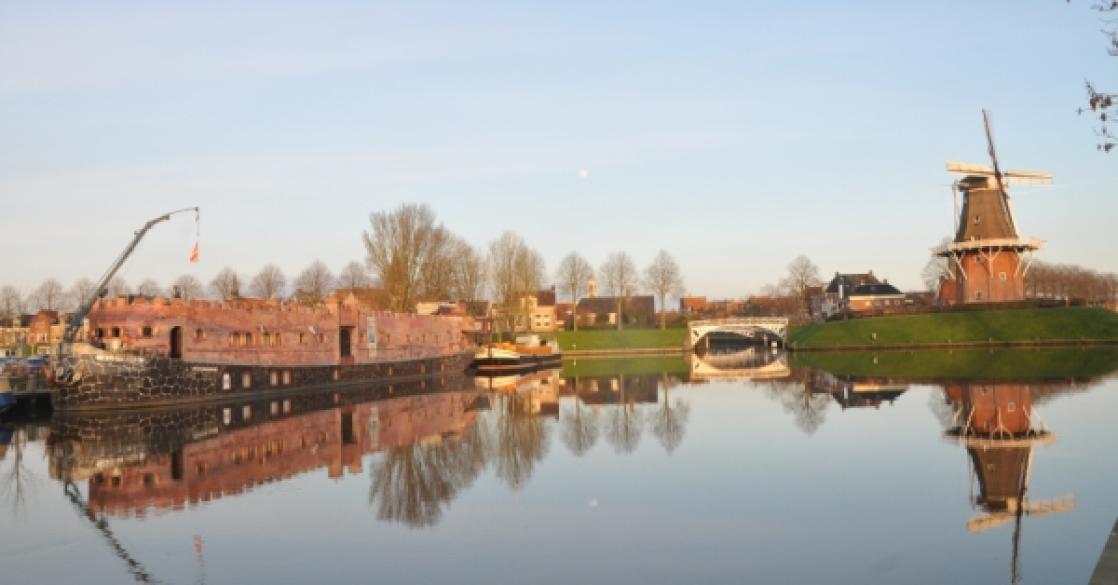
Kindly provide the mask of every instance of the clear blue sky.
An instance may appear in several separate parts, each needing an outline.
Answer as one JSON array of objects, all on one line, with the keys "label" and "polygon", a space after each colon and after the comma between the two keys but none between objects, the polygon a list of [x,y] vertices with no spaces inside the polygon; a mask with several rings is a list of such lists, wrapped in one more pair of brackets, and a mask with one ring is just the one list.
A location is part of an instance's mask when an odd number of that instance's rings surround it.
[{"label": "clear blue sky", "polygon": [[1118,154],[1097,155],[1090,120],[1077,116],[1087,78],[1118,90],[1118,58],[1107,57],[1097,17],[1084,2],[926,2],[526,3],[175,3],[0,3],[0,227],[7,245],[0,281],[29,291],[49,275],[69,284],[82,274],[96,278],[146,218],[186,205],[202,206],[202,263],[186,264],[195,228],[188,217],[156,229],[123,274],[133,285],[149,275],[165,282],[187,271],[206,281],[226,264],[248,275],[274,261],[291,276],[319,257],[336,269],[365,255],[360,237],[370,212],[413,201],[430,203],[447,226],[481,248],[505,229],[516,230],[545,255],[549,271],[572,249],[599,265],[614,250],[627,250],[642,267],[663,247],[682,263],[689,292],[717,297],[745,295],[778,278],[792,257],[807,254],[824,272],[873,270],[905,288],[917,287],[928,250],[952,230],[947,159],[987,162],[979,108],[993,110],[995,135],[1004,167],[1051,170],[1057,185],[1013,192],[1021,234],[1049,241],[1040,258],[1117,272]]}]

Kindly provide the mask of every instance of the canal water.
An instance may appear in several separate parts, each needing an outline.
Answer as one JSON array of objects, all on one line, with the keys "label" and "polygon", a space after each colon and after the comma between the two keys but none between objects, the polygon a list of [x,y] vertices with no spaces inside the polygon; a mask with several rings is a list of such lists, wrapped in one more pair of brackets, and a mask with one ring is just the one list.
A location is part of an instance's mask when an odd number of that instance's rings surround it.
[{"label": "canal water", "polygon": [[1118,514],[1118,353],[1114,349],[1029,351],[812,354],[794,357],[748,350],[727,354],[630,360],[582,359],[519,378],[466,378],[300,396],[138,413],[26,417],[0,425],[0,583],[309,583],[313,582],[452,583],[1088,583]]}]

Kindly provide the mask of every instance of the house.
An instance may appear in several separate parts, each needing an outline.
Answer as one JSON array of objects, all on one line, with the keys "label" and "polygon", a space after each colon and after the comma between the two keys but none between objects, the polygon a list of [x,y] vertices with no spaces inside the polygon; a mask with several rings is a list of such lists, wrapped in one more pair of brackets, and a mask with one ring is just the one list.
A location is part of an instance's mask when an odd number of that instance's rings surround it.
[{"label": "house", "polygon": [[596,323],[612,325],[617,325],[619,300],[624,324],[650,326],[654,324],[656,319],[655,300],[652,295],[635,295],[624,298],[610,296],[598,297],[589,297],[578,300],[575,311],[580,324],[591,325]]},{"label": "house", "polygon": [[680,314],[687,316],[700,316],[705,314],[707,305],[707,298],[704,296],[684,296],[679,299]]},{"label": "house", "polygon": [[869,283],[858,285],[847,291],[847,296],[845,300],[845,309],[854,313],[868,313],[888,311],[902,308],[905,304],[906,295],[886,281],[879,283]]},{"label": "house", "polygon": [[857,286],[872,284],[876,284],[880,282],[871,270],[865,273],[855,273],[845,274],[836,272],[833,278],[822,292],[822,297],[819,302],[820,311],[824,317],[829,317],[847,310],[847,301],[850,291]]},{"label": "house", "polygon": [[0,355],[16,355],[22,353],[23,349],[30,343],[30,325],[34,315],[25,314],[23,315],[15,315],[9,318],[0,319]]}]

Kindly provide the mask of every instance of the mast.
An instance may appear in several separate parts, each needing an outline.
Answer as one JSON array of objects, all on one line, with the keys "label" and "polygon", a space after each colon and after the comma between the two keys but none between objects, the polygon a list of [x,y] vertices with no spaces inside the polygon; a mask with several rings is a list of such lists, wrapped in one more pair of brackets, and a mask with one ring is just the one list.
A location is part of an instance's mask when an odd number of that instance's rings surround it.
[{"label": "mast", "polygon": [[93,305],[125,262],[130,256],[144,236],[157,224],[169,220],[172,215],[193,211],[197,221],[200,216],[200,207],[188,207],[166,213],[150,220],[134,233],[134,238],[116,259],[110,267],[102,276],[87,299],[82,299],[78,310],[68,323],[61,343],[59,347],[59,351],[73,342],[85,318],[92,309]]}]

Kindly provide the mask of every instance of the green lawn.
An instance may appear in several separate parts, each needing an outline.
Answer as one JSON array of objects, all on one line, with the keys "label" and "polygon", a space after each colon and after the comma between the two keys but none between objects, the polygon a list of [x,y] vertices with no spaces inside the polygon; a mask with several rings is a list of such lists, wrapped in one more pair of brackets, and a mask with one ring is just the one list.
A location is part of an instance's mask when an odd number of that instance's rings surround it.
[{"label": "green lawn", "polygon": [[793,329],[789,338],[789,345],[794,348],[808,348],[982,342],[1118,339],[1118,314],[1099,308],[1075,307],[1071,308],[996,310],[912,315],[856,319],[816,324]]},{"label": "green lawn", "polygon": [[659,374],[663,373],[684,376],[689,373],[688,363],[681,356],[666,356],[627,358],[589,358],[585,357],[564,359],[562,366],[562,377],[587,377],[619,375]]},{"label": "green lawn", "polygon": [[662,348],[667,349],[683,349],[687,333],[686,328],[672,328],[663,330],[655,329],[598,330],[562,331],[556,333],[560,348],[566,351]]},{"label": "green lawn", "polygon": [[910,378],[917,379],[1026,380],[1032,381],[1085,379],[1108,374],[1118,370],[1118,346],[1080,348],[1064,347],[1057,348],[893,351],[797,352],[792,355],[793,365],[816,367],[840,376]]}]

